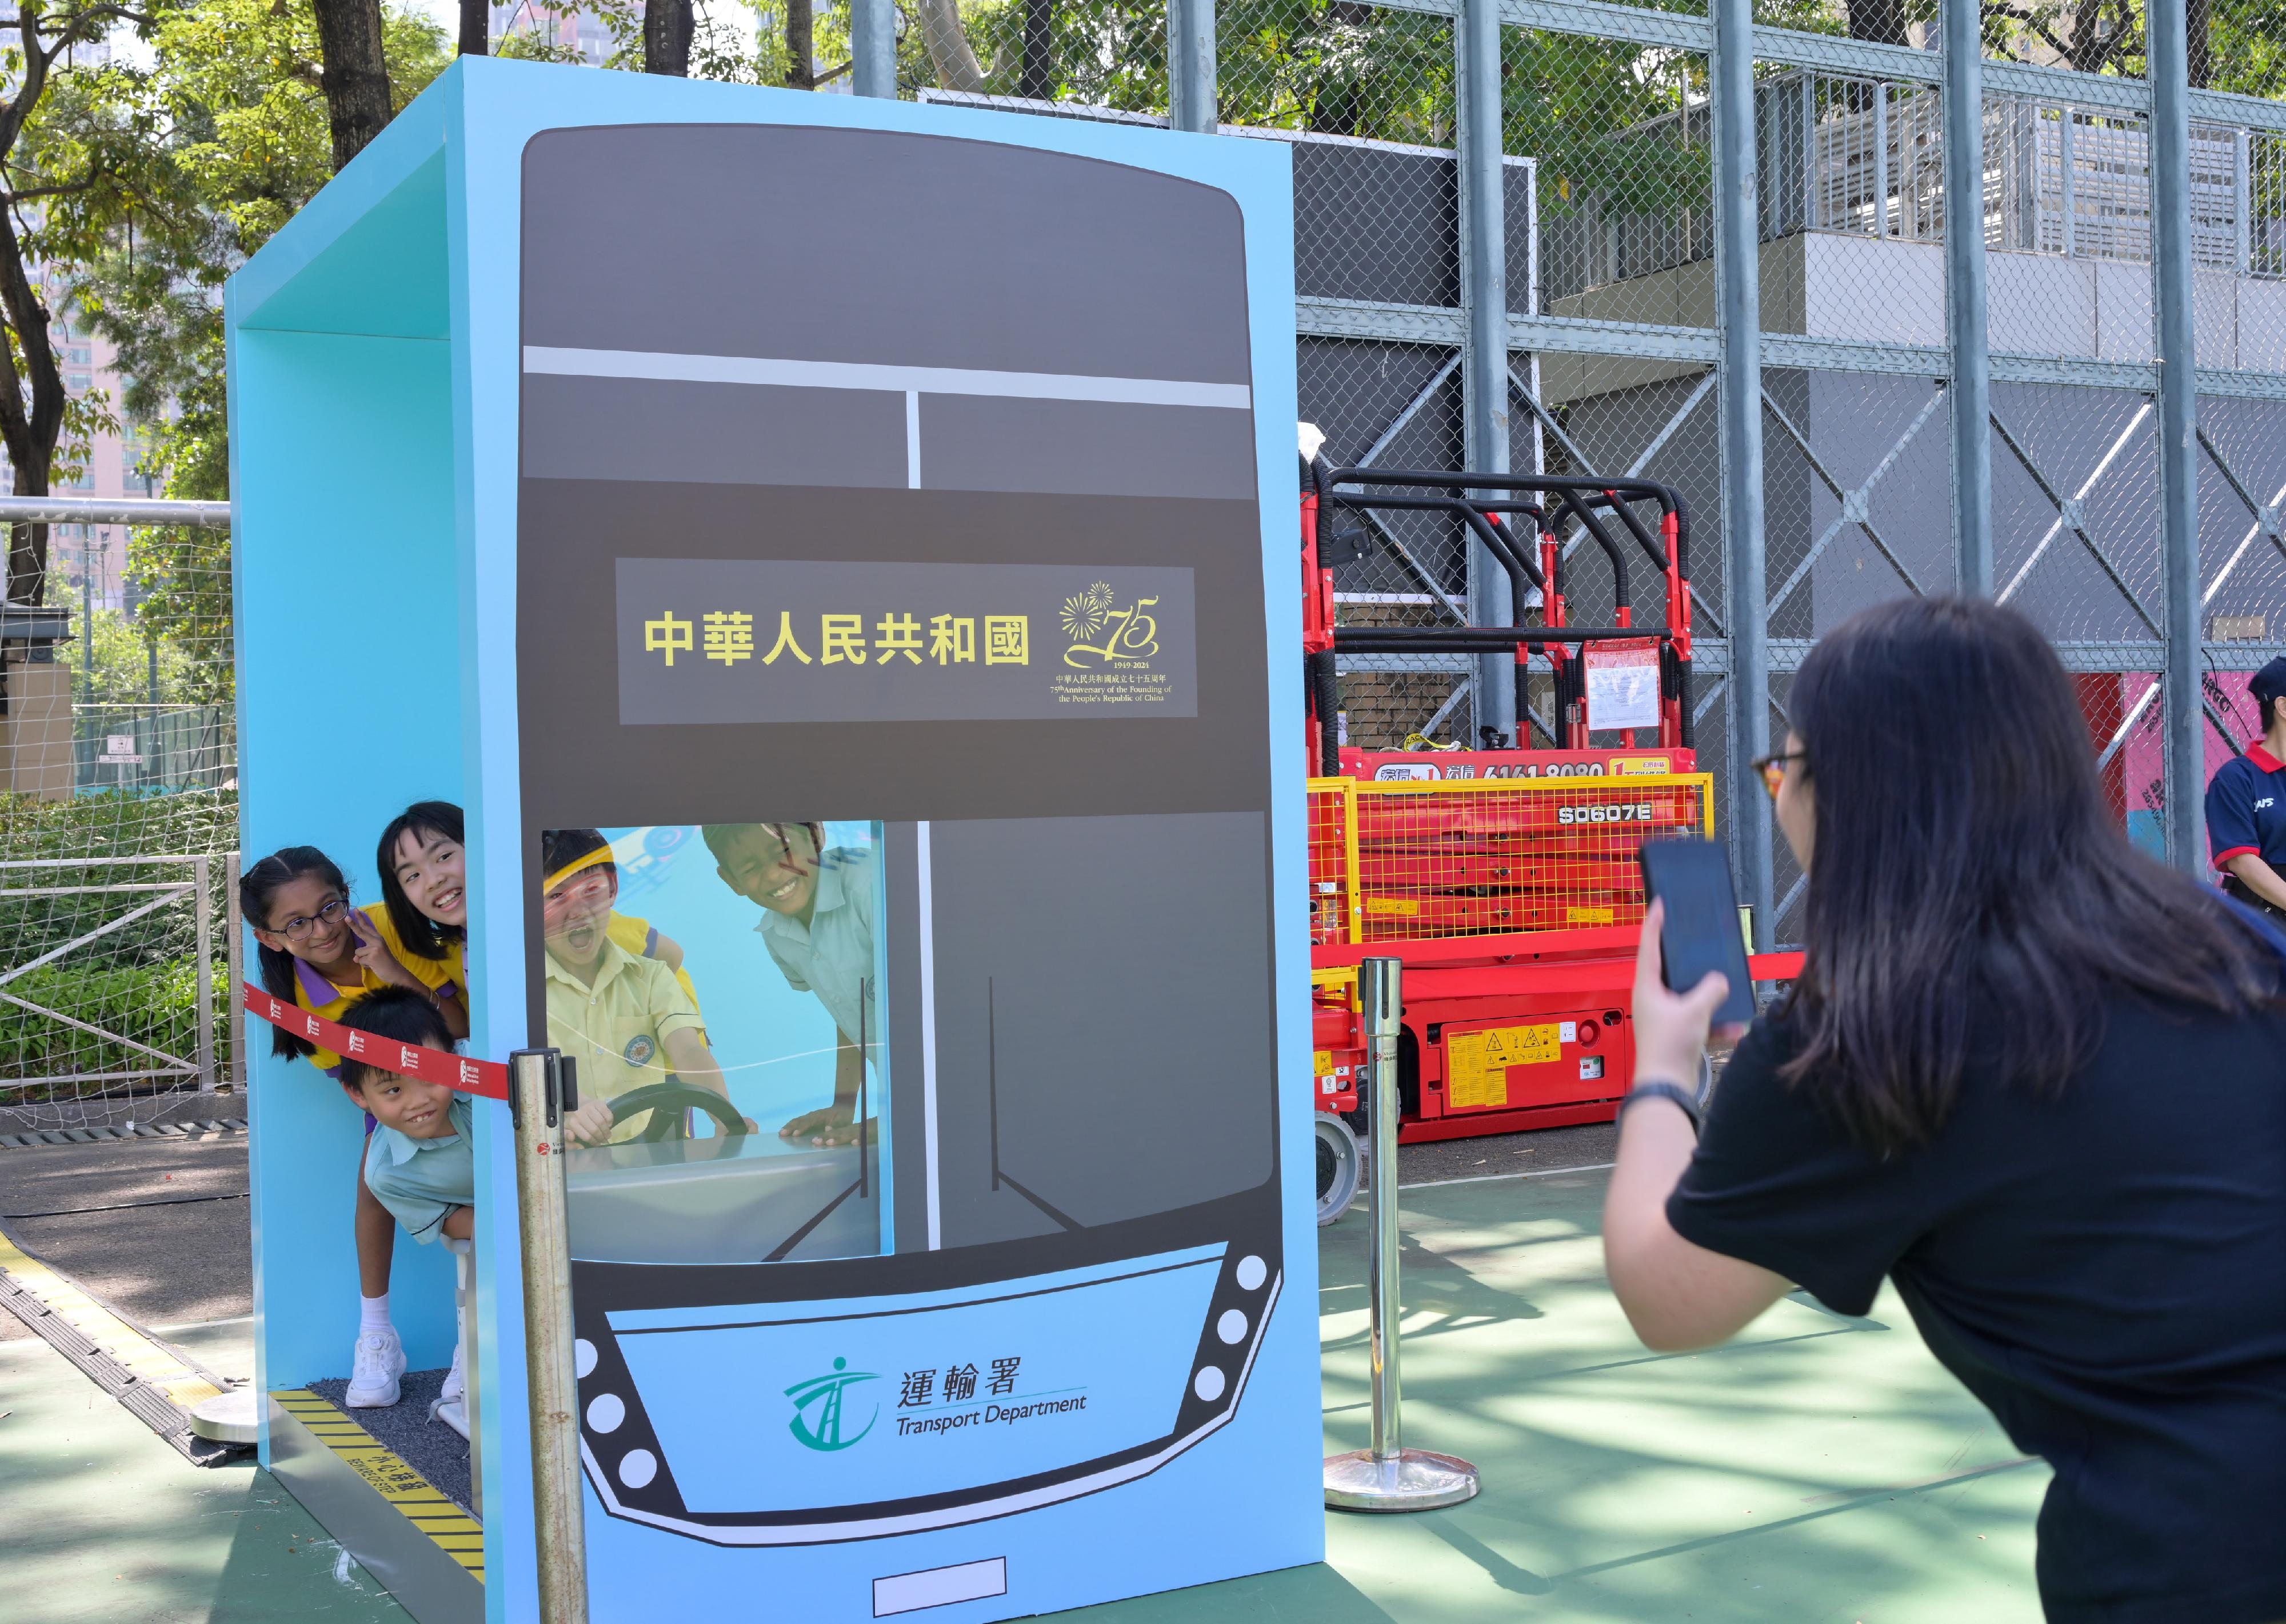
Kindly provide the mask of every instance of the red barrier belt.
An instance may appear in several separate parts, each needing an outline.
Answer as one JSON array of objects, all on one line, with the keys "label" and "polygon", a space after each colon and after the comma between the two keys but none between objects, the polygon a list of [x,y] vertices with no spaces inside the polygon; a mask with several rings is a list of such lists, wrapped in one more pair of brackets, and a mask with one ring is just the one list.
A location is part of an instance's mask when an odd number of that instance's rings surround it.
[{"label": "red barrier belt", "polygon": [[1750,973],[1756,981],[1791,981],[1798,978],[1801,973],[1805,954],[1796,951],[1750,955]]},{"label": "red barrier belt", "polygon": [[241,1002],[246,1009],[261,1019],[346,1058],[357,1058],[396,1074],[413,1076],[485,1098],[506,1100],[508,1097],[508,1069],[502,1063],[477,1060],[359,1032],[278,998],[251,983],[241,983]]}]

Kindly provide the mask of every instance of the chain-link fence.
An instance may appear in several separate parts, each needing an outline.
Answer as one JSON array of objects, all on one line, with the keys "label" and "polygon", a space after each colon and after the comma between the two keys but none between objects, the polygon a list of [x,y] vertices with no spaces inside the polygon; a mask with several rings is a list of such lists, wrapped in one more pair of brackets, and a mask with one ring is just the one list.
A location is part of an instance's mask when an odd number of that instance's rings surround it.
[{"label": "chain-link fence", "polygon": [[[1693,511],[1699,762],[1726,784],[1733,757],[1720,371],[1710,21],[1703,4],[1650,9],[1557,0],[1501,0],[1498,74],[1471,78],[1465,33],[1476,0],[1222,0],[1215,11],[1214,103],[1225,134],[1278,135],[1296,147],[1300,414],[1320,427],[1334,463],[1451,470],[1504,414],[1510,469],[1646,477],[1675,486]],[[2167,666],[2152,256],[2157,185],[2140,7],[2027,8],[1987,17],[1980,226],[1989,324],[1993,591],[2038,622],[2076,674],[2107,793],[2128,832],[2156,850],[2166,842],[2162,674]],[[1755,7],[1754,126],[1762,345],[1763,643],[1772,734],[1783,737],[1789,674],[1821,635],[1868,603],[1956,586],[1943,76],[1936,9],[1837,0],[1763,0]],[[2244,678],[2286,643],[2286,66],[2258,17],[2198,7],[2190,49],[2189,225],[2199,382],[2203,699],[2210,769],[2257,732]],[[983,76],[959,85],[909,48],[911,90],[1076,115],[1168,122],[1165,14],[1039,1],[958,13]],[[1459,626],[1482,615],[1463,536],[1422,515],[1344,515],[1327,540],[1344,625]],[[1360,655],[1341,660],[1338,692],[1347,742],[1385,748],[1476,739],[1486,717],[1469,656]],[[1504,234],[1510,368],[1502,400],[1476,398],[1462,359],[1477,293],[1467,272],[1471,230]],[[1469,196],[1471,91],[1500,97],[1503,184],[1497,205]],[[1799,874],[1773,852],[1778,938],[1798,929]],[[1575,625],[1608,612],[1593,556],[1573,576]]]},{"label": "chain-link fence", "polygon": [[17,1128],[63,1126],[164,1111],[166,1095],[227,1087],[232,1075],[229,882],[237,845],[236,762],[226,532],[55,524],[46,527],[49,564],[43,606],[8,609],[0,643],[0,1119]]},{"label": "chain-link fence", "polygon": [[[1504,450],[1511,470],[1648,477],[1675,487],[1691,509],[1698,766],[1714,776],[1718,814],[1733,804],[1732,540],[1724,534],[1712,23],[1702,0],[1652,8],[1568,0],[1498,0],[1496,31],[1469,0],[1174,0],[1213,6],[1212,113],[1226,136],[1286,142],[1295,158],[1299,406],[1335,465],[1450,471]],[[0,768],[0,1105],[83,1112],[100,1098],[228,1076],[223,863],[236,832],[227,546],[217,532],[57,529],[43,605],[7,611]],[[2075,674],[2105,793],[2129,834],[2154,851],[2166,845],[2166,640],[2152,262],[2157,186],[2141,10],[2130,4],[1988,14],[1980,199],[1990,364],[1992,590],[2037,619]],[[1771,734],[1784,737],[1791,674],[1819,636],[1865,603],[1956,584],[1943,75],[1935,8],[1884,0],[1757,0],[1752,120],[1762,327],[1762,678]],[[2258,12],[2214,6],[2190,43],[2189,224],[2198,383],[2201,680],[2207,771],[2256,737],[2245,676],[2286,646],[2286,59]],[[1171,113],[1166,0],[911,0],[899,7],[900,95],[1163,127]],[[1419,512],[1344,512],[1322,539],[1342,624],[1367,628],[1481,625],[1492,599],[1459,530]],[[1550,683],[1535,677],[1518,719],[1479,690],[1476,656],[1346,653],[1337,674],[1345,742],[1380,749],[1479,741],[1488,727],[1551,743]],[[1573,624],[1603,624],[1615,607],[1608,568],[1565,526]],[[1781,844],[1768,854],[1778,941],[1799,930],[1801,877]],[[1487,320],[1505,323],[1506,377],[1472,373],[1467,346]],[[1499,310],[1469,250],[1478,233],[1498,235]],[[1498,98],[1499,154],[1469,146],[1483,98]],[[847,34],[847,7],[829,7],[824,33]]]}]

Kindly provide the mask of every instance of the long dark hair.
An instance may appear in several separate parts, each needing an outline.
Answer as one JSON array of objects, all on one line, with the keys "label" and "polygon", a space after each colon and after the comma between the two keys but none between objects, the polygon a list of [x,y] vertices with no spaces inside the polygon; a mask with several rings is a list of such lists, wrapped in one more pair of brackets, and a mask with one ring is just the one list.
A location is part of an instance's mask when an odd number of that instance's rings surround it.
[{"label": "long dark hair", "polygon": [[395,851],[406,833],[446,840],[466,849],[462,808],[447,801],[430,800],[414,803],[384,828],[377,847],[376,865],[382,903],[401,942],[409,951],[431,961],[445,958],[450,944],[466,939],[465,927],[445,926],[429,918],[413,904],[397,877]]},{"label": "long dark hair", "polygon": [[2102,994],[2120,990],[2185,1010],[2243,1014],[2281,1005],[2279,959],[2211,890],[2138,852],[2113,824],[2101,796],[2089,735],[2069,677],[2039,633],[2022,615],[1977,599],[1901,599],[1858,613],[1823,640],[1801,666],[1788,701],[1815,809],[1815,843],[1807,889],[1806,963],[1786,1007],[1801,1045],[1781,1074],[1828,1103],[1857,1141],[1886,1154],[1927,1142],[1944,1123],[1969,1068],[2053,1095],[2101,1044]]},{"label": "long dark hair", "polygon": [[[240,917],[262,929],[269,931],[270,905],[279,889],[296,879],[311,877],[339,890],[347,900],[349,886],[338,866],[316,847],[288,847],[255,863],[242,872],[240,882]],[[297,1002],[295,955],[257,942],[261,982],[272,996],[291,1005]],[[275,1025],[272,1027],[272,1054],[289,1059],[316,1053],[316,1046]]]}]

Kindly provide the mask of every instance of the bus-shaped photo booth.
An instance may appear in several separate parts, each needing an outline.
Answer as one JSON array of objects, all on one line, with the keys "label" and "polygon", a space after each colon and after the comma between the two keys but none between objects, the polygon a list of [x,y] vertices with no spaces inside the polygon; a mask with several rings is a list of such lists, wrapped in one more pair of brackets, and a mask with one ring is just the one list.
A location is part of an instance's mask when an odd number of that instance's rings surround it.
[{"label": "bus-shaped photo booth", "polygon": [[[1321,1551],[1314,1322],[1311,1130],[1302,792],[1291,770],[1292,316],[1288,155],[1271,145],[474,59],[440,79],[231,285],[247,850],[309,843],[360,856],[406,802],[444,799],[467,809],[470,1053],[555,1048],[595,1116],[563,1153],[593,1617],[741,1612],[760,1593],[800,1617],[1012,1617],[1316,1559]],[[372,1470],[341,1471],[360,1413],[312,1408],[355,1320],[346,1185],[359,1124],[308,1063],[263,1056],[252,1079],[264,1372],[270,1465],[420,1617],[536,1617],[516,1183],[506,1107],[478,1100],[473,1289],[482,1562],[427,1563]],[[312,714],[309,643],[348,604],[392,660]],[[398,1246],[413,1362],[444,1364],[453,1328],[430,1249]]]}]

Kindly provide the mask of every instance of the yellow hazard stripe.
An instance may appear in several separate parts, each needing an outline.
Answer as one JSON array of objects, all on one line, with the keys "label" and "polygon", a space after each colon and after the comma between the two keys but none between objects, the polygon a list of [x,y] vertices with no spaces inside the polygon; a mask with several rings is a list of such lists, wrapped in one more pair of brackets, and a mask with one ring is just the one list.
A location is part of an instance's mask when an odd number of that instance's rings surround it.
[{"label": "yellow hazard stripe", "polygon": [[272,1391],[270,1399],[331,1450],[437,1548],[481,1582],[484,1579],[482,1525],[325,1398],[305,1389]]},{"label": "yellow hazard stripe", "polygon": [[185,1364],[180,1355],[117,1318],[68,1280],[20,1250],[4,1234],[0,1234],[0,1270],[59,1319],[80,1332],[117,1364],[163,1394],[177,1406],[187,1409],[222,1391]]}]

